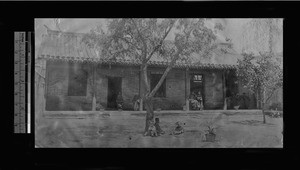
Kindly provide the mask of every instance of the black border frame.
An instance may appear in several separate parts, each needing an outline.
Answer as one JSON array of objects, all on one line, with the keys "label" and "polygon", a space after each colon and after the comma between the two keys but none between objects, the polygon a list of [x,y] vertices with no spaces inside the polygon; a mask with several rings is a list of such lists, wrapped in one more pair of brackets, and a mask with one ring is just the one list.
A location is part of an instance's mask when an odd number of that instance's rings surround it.
[{"label": "black border frame", "polygon": [[[253,149],[148,149],[50,149],[34,148],[34,133],[27,135],[19,135],[13,134],[13,116],[9,114],[13,109],[13,104],[9,112],[3,112],[3,114],[10,115],[8,121],[5,122],[8,127],[5,131],[9,130],[8,140],[4,139],[12,152],[8,152],[7,156],[8,160],[17,160],[16,163],[7,165],[14,167],[22,167],[31,166],[55,169],[62,168],[82,169],[88,167],[115,168],[120,169],[131,168],[142,169],[159,168],[198,169],[206,166],[213,169],[225,168],[236,169],[270,169],[294,165],[300,160],[296,150],[298,141],[295,136],[298,123],[296,106],[298,101],[292,97],[297,96],[293,90],[297,88],[298,83],[289,81],[288,72],[292,73],[297,71],[297,62],[293,62],[299,53],[297,50],[299,47],[297,20],[298,21],[297,13],[300,6],[298,2],[129,2],[19,2],[1,2],[0,9],[0,22],[1,30],[4,36],[4,48],[9,50],[4,52],[3,58],[8,59],[9,64],[13,62],[13,57],[8,58],[13,54],[13,37],[14,31],[34,31],[34,18],[51,18],[62,17],[71,18],[83,17],[87,18],[92,17],[166,17],[196,17],[219,18],[260,18],[277,17],[284,18],[284,111],[289,113],[284,115],[284,148],[280,149],[269,149],[265,148]],[[7,68],[13,71],[13,64],[8,65],[2,72],[7,72]],[[33,96],[32,101],[31,110],[34,111]],[[7,94],[12,97],[8,100],[13,102],[13,95]],[[293,96],[288,96],[288,92],[292,92]],[[34,125],[32,124],[32,132],[34,132]],[[34,122],[34,115],[32,115],[32,122]],[[12,137],[13,142],[10,142],[10,137]],[[34,75],[30,79],[34,81]],[[31,69],[32,73],[34,73],[34,68]],[[292,74],[289,78],[294,79]],[[34,92],[33,86],[31,91]],[[32,53],[34,57],[34,49]],[[10,82],[13,82],[13,77]]]}]

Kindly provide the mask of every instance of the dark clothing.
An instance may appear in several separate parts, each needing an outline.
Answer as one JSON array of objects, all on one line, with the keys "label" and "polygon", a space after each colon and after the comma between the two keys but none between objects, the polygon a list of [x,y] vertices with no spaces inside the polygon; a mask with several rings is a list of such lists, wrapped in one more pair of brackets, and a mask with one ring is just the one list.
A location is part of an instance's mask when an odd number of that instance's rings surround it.
[{"label": "dark clothing", "polygon": [[250,100],[248,96],[244,94],[241,96],[242,102],[242,107],[240,108],[244,109],[248,109]]},{"label": "dark clothing", "polygon": [[183,133],[184,131],[182,126],[178,125],[178,127],[177,125],[173,133],[174,135],[178,135]]},{"label": "dark clothing", "polygon": [[154,122],[156,123],[154,125],[158,134],[164,134],[164,132],[161,128],[158,122]]},{"label": "dark clothing", "polygon": [[123,99],[120,93],[117,97],[116,103],[117,102],[118,103],[122,103],[123,101]]},{"label": "dark clothing", "polygon": [[117,105],[118,110],[119,109],[122,109],[123,99],[121,94],[120,93],[117,97],[116,101]]},{"label": "dark clothing", "polygon": [[139,100],[139,96],[137,95],[136,94],[133,98],[132,102],[134,103],[135,102],[138,100]]}]

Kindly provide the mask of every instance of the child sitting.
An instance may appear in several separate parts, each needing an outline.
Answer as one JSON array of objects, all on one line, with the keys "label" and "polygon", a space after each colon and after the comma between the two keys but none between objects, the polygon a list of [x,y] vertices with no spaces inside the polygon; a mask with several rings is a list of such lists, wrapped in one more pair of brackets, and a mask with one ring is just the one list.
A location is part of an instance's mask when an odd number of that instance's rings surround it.
[{"label": "child sitting", "polygon": [[155,126],[154,121],[152,120],[150,121],[149,122],[149,128],[148,129],[151,137],[155,137],[158,136],[156,127]]},{"label": "child sitting", "polygon": [[158,135],[164,134],[165,133],[161,128],[159,124],[159,118],[155,118],[155,124],[154,125],[156,129]]},{"label": "child sitting", "polygon": [[174,130],[174,131],[170,134],[177,135],[184,133],[184,130],[182,126],[181,127],[181,122],[176,122],[175,124],[176,126]]}]

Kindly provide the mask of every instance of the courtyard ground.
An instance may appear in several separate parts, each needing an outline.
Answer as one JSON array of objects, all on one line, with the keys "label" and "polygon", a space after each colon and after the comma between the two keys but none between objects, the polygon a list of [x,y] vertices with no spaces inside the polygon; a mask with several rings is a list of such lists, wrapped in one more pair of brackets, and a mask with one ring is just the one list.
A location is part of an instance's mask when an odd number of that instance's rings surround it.
[{"label": "courtyard ground", "polygon": [[[167,133],[158,137],[143,136],[143,132],[145,123],[145,112],[114,111],[106,112],[79,112],[75,114],[72,112],[46,112],[42,115],[36,114],[35,135],[35,143],[36,147],[46,147],[57,148],[74,147],[95,148],[93,147],[134,148],[148,147],[155,148],[249,148],[282,148],[283,130],[283,119],[267,117],[267,123],[263,125],[261,111],[255,111],[200,111],[196,112],[170,111],[163,111],[155,113],[155,116],[160,118],[160,126]],[[220,118],[214,124],[219,127],[216,131],[216,142],[206,142],[204,133],[207,128],[203,124],[210,120],[215,120],[216,117]],[[176,136],[168,134],[174,129],[177,120],[185,123],[184,127],[185,131],[183,134]]]}]

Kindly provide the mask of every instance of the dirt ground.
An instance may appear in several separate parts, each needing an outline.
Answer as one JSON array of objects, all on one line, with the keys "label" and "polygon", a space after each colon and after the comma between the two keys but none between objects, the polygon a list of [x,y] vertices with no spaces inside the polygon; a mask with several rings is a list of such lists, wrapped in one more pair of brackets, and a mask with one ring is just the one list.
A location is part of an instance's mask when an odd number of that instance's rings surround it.
[{"label": "dirt ground", "polygon": [[[236,114],[232,115],[219,113],[209,113],[205,114],[199,113],[182,114],[176,113],[155,114],[160,118],[160,126],[166,132],[163,136],[155,137],[143,136],[143,132],[145,123],[145,114],[139,113],[125,114],[119,113],[107,115],[95,114],[88,114],[84,116],[65,116],[59,115],[48,117],[36,116],[35,133],[35,143],[36,147],[65,148],[81,147],[88,148],[108,147],[117,148],[139,148],[143,147],[160,148],[228,148],[282,148],[283,130],[283,119],[267,117],[267,124],[262,124],[262,114]],[[221,118],[214,124],[220,128],[216,128],[216,142],[206,142],[204,133],[207,128],[203,124],[209,120],[214,120],[215,117]],[[169,135],[178,120],[186,124],[184,126],[185,132],[179,136]]]}]

